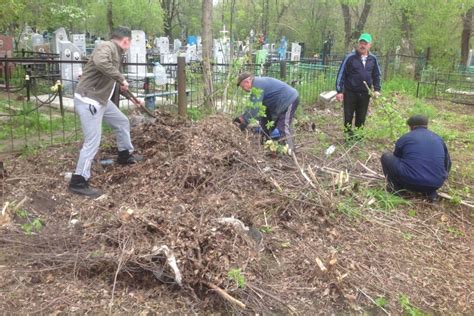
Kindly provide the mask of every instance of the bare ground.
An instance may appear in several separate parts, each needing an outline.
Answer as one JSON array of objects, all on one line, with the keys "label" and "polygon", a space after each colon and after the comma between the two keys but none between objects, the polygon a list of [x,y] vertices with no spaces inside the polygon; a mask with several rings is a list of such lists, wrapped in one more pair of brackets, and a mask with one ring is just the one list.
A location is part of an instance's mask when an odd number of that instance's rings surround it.
[{"label": "bare ground", "polygon": [[[333,156],[325,158],[320,140],[308,121],[298,126],[298,165],[289,156],[276,156],[263,149],[255,136],[240,133],[223,115],[212,116],[198,123],[181,122],[161,112],[158,122],[133,128],[135,148],[147,159],[142,163],[127,167],[94,165],[93,183],[107,192],[106,198],[96,200],[84,199],[67,192],[63,173],[73,170],[80,144],[64,147],[53,147],[29,157],[16,157],[5,162],[6,173],[2,182],[3,205],[8,201],[6,224],[0,229],[0,309],[8,313],[129,313],[146,315],[156,313],[262,313],[339,314],[343,313],[400,314],[416,307],[430,314],[472,314],[474,306],[472,256],[472,209],[444,201],[433,205],[415,196],[408,205],[398,204],[387,207],[384,197],[371,196],[368,192],[382,192],[385,184],[361,165],[358,160],[376,173],[382,172],[378,160],[381,145],[391,150],[392,144],[358,143],[351,147],[340,144],[342,137],[339,127],[340,113],[332,109],[313,108],[312,114],[326,119],[316,125],[337,148]],[[220,224],[216,219],[231,216],[240,219],[244,224],[262,232],[262,242],[230,226]],[[152,249],[167,245],[175,256],[183,281],[180,287],[164,256]],[[238,287],[235,279],[229,278],[229,270],[240,269],[245,284]],[[108,137],[99,158],[113,156],[112,139]],[[36,219],[42,219],[41,227],[27,235],[29,225]],[[459,183],[447,184],[454,186],[473,185],[474,179],[468,175]],[[349,181],[336,184],[341,177],[337,171],[348,171]],[[471,111],[456,104],[450,111]],[[409,297],[410,304],[401,304],[401,297]]]}]

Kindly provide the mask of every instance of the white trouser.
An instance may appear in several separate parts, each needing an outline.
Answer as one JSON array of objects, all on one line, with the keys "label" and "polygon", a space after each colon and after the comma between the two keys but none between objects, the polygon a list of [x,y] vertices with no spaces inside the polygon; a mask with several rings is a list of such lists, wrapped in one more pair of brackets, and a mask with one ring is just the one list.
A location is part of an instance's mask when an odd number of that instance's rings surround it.
[{"label": "white trouser", "polygon": [[87,181],[91,175],[91,168],[92,162],[100,146],[102,130],[102,121],[104,120],[114,130],[116,137],[117,147],[119,151],[126,150],[133,151],[133,147],[131,143],[130,130],[130,124],[128,119],[118,108],[114,103],[109,100],[105,106],[95,106],[84,102],[74,97],[74,105],[75,111],[80,118],[82,130],[84,137],[84,141],[77,164],[75,174],[83,176]]}]

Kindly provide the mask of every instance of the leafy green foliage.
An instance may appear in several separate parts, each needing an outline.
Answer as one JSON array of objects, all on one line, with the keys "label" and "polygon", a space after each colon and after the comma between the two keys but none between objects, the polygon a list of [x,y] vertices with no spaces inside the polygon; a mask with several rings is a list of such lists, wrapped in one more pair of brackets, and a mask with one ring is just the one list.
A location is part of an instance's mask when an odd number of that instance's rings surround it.
[{"label": "leafy green foliage", "polygon": [[447,230],[449,233],[457,237],[464,237],[464,233],[462,231],[455,227],[448,227]]},{"label": "leafy green foliage", "polygon": [[376,305],[379,307],[384,308],[387,304],[388,303],[386,298],[384,297],[379,297],[374,300]]},{"label": "leafy green foliage", "polygon": [[426,316],[428,315],[421,310],[411,304],[409,300],[408,296],[402,293],[399,297],[399,302],[403,310],[404,314],[411,316]]},{"label": "leafy green foliage", "polygon": [[41,230],[44,224],[43,223],[41,219],[37,218],[32,221],[21,225],[21,228],[25,234],[30,235]]},{"label": "leafy green foliage", "polygon": [[384,211],[390,211],[401,205],[410,205],[411,203],[407,200],[399,196],[390,193],[385,190],[375,188],[373,189],[367,189],[367,196],[374,199],[377,209]]},{"label": "leafy green foliage", "polygon": [[278,154],[288,154],[289,150],[288,144],[283,145],[278,142],[279,141],[273,140],[267,140],[264,145],[264,148],[269,150]]},{"label": "leafy green foliage", "polygon": [[245,277],[242,273],[240,268],[233,268],[228,271],[228,275],[227,273],[229,279],[235,282],[238,288],[245,288],[246,284]]},{"label": "leafy green foliage", "polygon": [[260,232],[264,233],[268,233],[266,234],[273,232],[273,228],[272,227],[267,225],[264,225],[259,228]]},{"label": "leafy green foliage", "polygon": [[26,219],[29,215],[29,214],[26,210],[22,209],[20,209],[15,212],[16,216],[21,217],[19,218]]}]

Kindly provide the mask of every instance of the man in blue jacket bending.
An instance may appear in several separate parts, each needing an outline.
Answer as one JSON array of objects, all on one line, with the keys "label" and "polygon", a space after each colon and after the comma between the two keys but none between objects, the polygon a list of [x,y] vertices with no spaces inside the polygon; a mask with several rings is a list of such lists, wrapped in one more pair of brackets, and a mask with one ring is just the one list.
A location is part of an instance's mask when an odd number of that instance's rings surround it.
[{"label": "man in blue jacket bending", "polygon": [[[252,89],[256,89],[258,93],[251,93],[251,101],[254,103],[261,102],[265,107],[266,116],[260,118],[260,127],[264,136],[267,138],[280,139],[280,141],[286,141],[290,150],[294,152],[294,147],[291,126],[295,112],[299,103],[299,95],[296,89],[281,81],[270,77],[255,77],[247,71],[238,75],[237,85],[247,92],[252,92]],[[241,116],[235,119],[234,123],[238,124],[241,129],[245,129],[249,122],[253,118],[258,119],[259,108],[248,110]],[[269,128],[266,124],[273,121],[273,126]]]},{"label": "man in blue jacket bending", "polygon": [[437,195],[436,190],[440,188],[446,179],[451,168],[451,162],[448,150],[442,138],[428,129],[428,118],[421,115],[416,115],[409,118],[407,123],[411,131],[400,138],[396,143],[394,153],[384,153],[381,158],[382,167],[388,183],[388,189],[395,193],[404,190],[423,193],[432,201],[437,201]]},{"label": "man in blue jacket bending", "polygon": [[367,88],[364,82],[375,90],[375,97],[380,96],[381,84],[381,71],[376,57],[369,52],[372,41],[371,35],[367,33],[362,33],[359,39],[357,49],[353,52],[347,55],[341,65],[337,76],[336,87],[337,93],[336,97],[337,101],[343,102],[344,112],[344,130],[346,134],[346,139],[350,140],[354,138],[352,129],[354,114],[355,112],[355,125],[357,129],[364,125],[367,113],[370,96]]}]

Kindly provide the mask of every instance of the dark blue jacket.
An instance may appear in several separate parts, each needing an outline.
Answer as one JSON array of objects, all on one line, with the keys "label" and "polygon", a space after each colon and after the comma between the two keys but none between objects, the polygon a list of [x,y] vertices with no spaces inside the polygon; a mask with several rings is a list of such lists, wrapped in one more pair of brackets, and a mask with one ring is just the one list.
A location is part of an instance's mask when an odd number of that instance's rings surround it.
[{"label": "dark blue jacket", "polygon": [[404,182],[414,185],[425,186],[439,188],[447,178],[451,167],[451,162],[447,147],[442,138],[433,132],[423,127],[418,127],[399,138],[395,146],[394,155],[399,158],[397,167]]},{"label": "dark blue jacket", "polygon": [[368,92],[366,87],[363,82],[365,81],[370,88],[373,85],[375,91],[380,91],[381,87],[381,71],[376,56],[370,53],[367,57],[365,68],[360,55],[357,51],[347,54],[341,65],[337,76],[336,87],[337,92],[340,93],[346,91],[357,92],[359,93],[364,92]]}]

